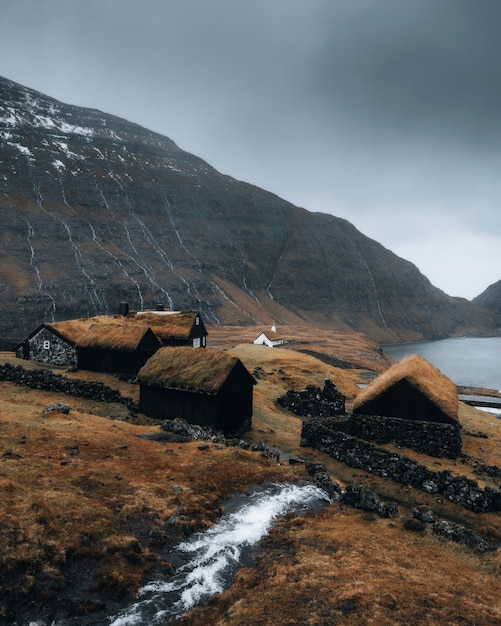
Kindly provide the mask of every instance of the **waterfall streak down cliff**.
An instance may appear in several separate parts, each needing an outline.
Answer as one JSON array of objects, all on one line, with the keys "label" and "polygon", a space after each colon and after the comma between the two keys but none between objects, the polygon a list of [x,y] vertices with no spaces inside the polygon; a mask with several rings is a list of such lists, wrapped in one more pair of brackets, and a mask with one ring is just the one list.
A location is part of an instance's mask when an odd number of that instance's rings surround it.
[{"label": "waterfall streak down cliff", "polygon": [[[205,318],[226,325],[269,324],[272,319],[281,324],[301,323],[345,331],[354,330],[386,342],[442,337],[460,330],[494,328],[491,316],[464,300],[451,298],[436,288],[412,265],[357,231],[350,222],[322,213],[311,213],[253,185],[223,175],[201,159],[180,149],[172,140],[127,121],[96,110],[70,106],[0,76],[0,190],[2,270],[2,295],[0,337],[12,345],[43,321],[117,312],[118,304],[126,299],[133,310],[165,305],[172,309],[198,309]],[[32,225],[27,241],[25,223]]]}]

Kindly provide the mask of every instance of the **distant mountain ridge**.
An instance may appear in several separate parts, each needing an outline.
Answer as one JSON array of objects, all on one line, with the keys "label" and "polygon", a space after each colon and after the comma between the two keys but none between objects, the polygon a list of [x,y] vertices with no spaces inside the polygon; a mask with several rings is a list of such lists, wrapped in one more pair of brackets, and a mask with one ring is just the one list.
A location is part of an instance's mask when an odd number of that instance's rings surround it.
[{"label": "distant mountain ridge", "polygon": [[180,149],[172,140],[119,118],[94,110],[67,105],[6,79],[0,78],[0,209],[2,217],[0,279],[0,337],[22,337],[40,322],[117,312],[120,301],[127,301],[132,308],[148,308],[160,303],[174,309],[199,309],[209,323],[228,324],[306,323],[324,328],[361,331],[381,341],[411,340],[442,337],[467,328],[492,328],[492,317],[465,300],[450,297],[432,285],[415,267],[359,232],[348,221],[296,207],[273,194],[220,173],[199,158]]},{"label": "distant mountain ridge", "polygon": [[488,286],[486,290],[474,298],[472,301],[476,306],[489,312],[494,316],[496,326],[501,328],[501,280]]}]

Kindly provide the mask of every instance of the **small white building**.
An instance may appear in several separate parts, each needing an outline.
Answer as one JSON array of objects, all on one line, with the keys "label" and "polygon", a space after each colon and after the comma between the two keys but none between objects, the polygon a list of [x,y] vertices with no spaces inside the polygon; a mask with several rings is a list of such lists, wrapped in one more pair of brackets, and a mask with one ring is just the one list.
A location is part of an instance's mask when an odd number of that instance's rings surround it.
[{"label": "small white building", "polygon": [[253,342],[253,344],[258,345],[265,345],[270,347],[274,347],[282,345],[287,342],[283,339],[269,339],[267,335],[263,331]]}]

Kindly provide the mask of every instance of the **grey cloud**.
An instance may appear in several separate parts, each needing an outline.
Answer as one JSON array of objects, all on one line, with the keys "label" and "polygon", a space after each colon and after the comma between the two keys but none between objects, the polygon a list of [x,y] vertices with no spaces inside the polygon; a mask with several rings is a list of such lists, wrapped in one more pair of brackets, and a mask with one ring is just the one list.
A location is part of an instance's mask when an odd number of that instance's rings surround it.
[{"label": "grey cloud", "polygon": [[[369,236],[379,237],[382,223],[387,247],[412,239],[425,241],[426,225],[419,216],[427,215],[431,224],[446,219],[473,233],[501,233],[499,167],[501,163],[501,79],[500,1],[494,0],[263,0],[105,0],[20,0],[3,2],[0,24],[0,73],[70,103],[94,107],[121,116],[169,136],[183,148],[199,155],[223,172],[254,183],[307,208],[332,212],[352,221]],[[475,295],[475,285],[468,286],[468,295]]]}]

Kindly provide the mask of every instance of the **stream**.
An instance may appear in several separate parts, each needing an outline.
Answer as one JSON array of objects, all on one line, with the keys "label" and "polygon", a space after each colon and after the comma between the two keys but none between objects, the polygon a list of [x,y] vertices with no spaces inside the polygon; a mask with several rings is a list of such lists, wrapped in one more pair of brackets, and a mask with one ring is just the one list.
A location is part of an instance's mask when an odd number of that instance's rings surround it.
[{"label": "stream", "polygon": [[220,522],[203,533],[197,533],[187,540],[174,547],[172,551],[172,561],[177,569],[168,581],[153,581],[138,590],[137,601],[109,620],[110,626],[138,626],[167,624],[187,611],[208,601],[212,595],[222,592],[230,586],[238,569],[251,564],[260,540],[265,536],[278,517],[289,513],[302,514],[319,511],[329,500],[326,492],[311,484],[274,484],[257,487],[248,494],[235,496],[228,501]]}]

